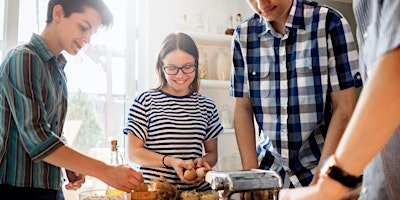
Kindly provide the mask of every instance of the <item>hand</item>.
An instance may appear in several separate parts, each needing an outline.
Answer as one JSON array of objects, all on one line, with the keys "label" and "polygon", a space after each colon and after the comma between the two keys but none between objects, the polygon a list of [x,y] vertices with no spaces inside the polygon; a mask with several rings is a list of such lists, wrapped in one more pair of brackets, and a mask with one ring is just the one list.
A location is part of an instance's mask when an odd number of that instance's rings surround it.
[{"label": "hand", "polygon": [[172,158],[174,159],[171,163],[171,168],[172,166],[175,170],[178,176],[181,180],[183,182],[190,185],[195,184],[199,181],[197,179],[193,180],[189,180],[185,179],[184,174],[184,170],[191,169],[195,168],[194,167],[193,163],[190,163],[181,159],[176,158]]},{"label": "hand", "polygon": [[338,182],[332,179],[328,178],[319,178],[317,183],[314,185],[300,188],[286,189],[282,189],[279,193],[279,200],[318,200],[322,199],[327,200],[340,200],[343,195],[348,191],[348,188],[342,185]]},{"label": "hand", "polygon": [[74,172],[66,169],[66,174],[69,182],[65,185],[65,188],[69,190],[76,190],[80,188],[81,188],[82,184],[86,183],[85,182],[85,176],[77,172]]},{"label": "hand", "polygon": [[[202,167],[203,169],[204,167],[204,173],[205,175],[208,171],[212,171],[212,169],[210,165],[202,158],[204,157],[199,157],[201,158],[197,158],[194,162],[196,167],[195,168],[197,169]],[[196,178],[196,182],[204,182],[205,180],[205,176],[201,178],[199,177]],[[197,174],[197,171],[196,172]]]},{"label": "hand", "polygon": [[212,169],[210,165],[202,158],[204,157],[200,157],[200,158],[195,159],[194,163],[195,163],[196,168],[203,167],[207,168],[206,169],[206,171],[211,171]]},{"label": "hand", "polygon": [[142,174],[136,171],[132,168],[127,165],[121,165],[115,166],[107,165],[107,166],[103,171],[102,175],[100,178],[101,180],[110,186],[122,191],[129,192],[130,192],[140,185],[140,184],[144,182],[144,178],[143,178]]},{"label": "hand", "polygon": [[341,199],[342,200],[358,200],[359,197],[361,192],[362,187],[361,185],[356,188],[348,191]]}]

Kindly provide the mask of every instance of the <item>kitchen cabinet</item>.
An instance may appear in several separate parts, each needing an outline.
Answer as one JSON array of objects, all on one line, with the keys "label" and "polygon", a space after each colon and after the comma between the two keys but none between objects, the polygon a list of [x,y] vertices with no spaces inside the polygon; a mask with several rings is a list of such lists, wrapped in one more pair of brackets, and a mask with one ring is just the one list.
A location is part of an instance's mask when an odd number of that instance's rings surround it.
[{"label": "kitchen cabinet", "polygon": [[[227,56],[229,71],[231,66],[231,44],[232,36],[230,35],[193,33],[187,32],[193,39],[200,50],[204,52],[207,56],[207,60],[199,60],[207,63],[207,78],[201,79],[200,88],[200,93],[214,100],[216,103],[220,118],[225,130],[218,138],[219,160],[217,164],[214,168],[214,170],[237,170],[241,169],[240,158],[233,126],[233,120],[234,98],[229,95],[229,90],[230,86],[229,77],[224,80],[219,80],[218,72],[220,72],[219,68],[224,66],[218,66],[222,63],[218,61],[218,54],[222,51]],[[203,63],[199,63],[200,66]]]}]

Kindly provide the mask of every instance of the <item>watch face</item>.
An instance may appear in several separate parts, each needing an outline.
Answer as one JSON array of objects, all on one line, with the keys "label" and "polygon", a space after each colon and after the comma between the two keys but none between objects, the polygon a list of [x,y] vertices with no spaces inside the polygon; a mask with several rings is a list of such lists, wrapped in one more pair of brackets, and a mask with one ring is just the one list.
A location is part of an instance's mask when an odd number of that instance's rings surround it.
[{"label": "watch face", "polygon": [[334,164],[331,161],[331,157],[329,157],[329,158],[323,161],[323,164],[320,171],[320,176],[325,177],[330,173],[332,164]]}]

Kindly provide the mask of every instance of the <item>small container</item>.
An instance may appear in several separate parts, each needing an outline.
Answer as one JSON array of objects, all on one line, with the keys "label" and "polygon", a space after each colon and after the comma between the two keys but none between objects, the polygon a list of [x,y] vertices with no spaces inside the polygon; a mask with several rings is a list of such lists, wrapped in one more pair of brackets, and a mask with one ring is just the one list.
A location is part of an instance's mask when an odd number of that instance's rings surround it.
[{"label": "small container", "polygon": [[[124,160],[122,154],[119,153],[118,148],[118,141],[116,140],[112,140],[111,143],[111,156],[110,163],[111,165],[116,166],[124,163]],[[121,194],[122,192],[110,186],[108,186],[107,189],[107,194]]]},{"label": "small container", "polygon": [[227,26],[225,31],[225,35],[232,35],[234,34],[234,30],[233,19],[232,15],[230,15],[228,21]]},{"label": "small container", "polygon": [[199,79],[207,79],[209,78],[208,65],[208,58],[207,54],[203,49],[202,47],[198,47],[199,56],[198,67],[199,68],[198,70],[199,76],[198,74]]},{"label": "small container", "polygon": [[131,200],[131,195],[132,194],[121,191],[120,190],[118,194],[107,194],[107,190],[105,189],[100,189],[96,190],[92,190],[81,192],[79,195],[79,200]]},{"label": "small container", "polygon": [[225,104],[223,104],[220,113],[221,111],[220,117],[222,126],[227,129],[233,128],[233,126],[232,121],[233,121],[232,117],[232,113],[229,109],[229,106]]},{"label": "small container", "polygon": [[198,33],[205,33],[205,27],[202,17],[203,16],[199,14],[198,16],[197,14],[196,20],[194,26],[194,31]]},{"label": "small container", "polygon": [[229,81],[230,79],[230,63],[228,58],[223,48],[219,48],[218,50],[217,57],[217,72],[218,80],[220,80]]},{"label": "small container", "polygon": [[183,32],[188,32],[189,30],[189,24],[187,20],[187,15],[186,12],[183,16],[181,23],[179,25],[178,31]]}]

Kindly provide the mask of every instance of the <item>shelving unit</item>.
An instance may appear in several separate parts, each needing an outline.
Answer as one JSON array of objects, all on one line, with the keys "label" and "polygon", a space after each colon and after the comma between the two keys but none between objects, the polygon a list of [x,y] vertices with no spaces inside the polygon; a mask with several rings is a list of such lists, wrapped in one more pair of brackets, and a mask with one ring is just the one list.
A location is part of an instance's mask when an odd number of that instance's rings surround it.
[{"label": "shelving unit", "polygon": [[[189,32],[187,34],[191,36],[199,48],[201,47],[207,53],[210,79],[201,79],[200,88],[200,93],[212,99],[216,102],[220,117],[224,127],[224,133],[220,135],[218,140],[219,152],[219,165],[215,167],[219,169],[223,163],[235,159],[236,161],[239,154],[235,134],[233,127],[233,120],[234,98],[229,95],[230,82],[227,80],[217,80],[216,68],[221,67],[216,64],[216,55],[219,48],[223,48],[228,57],[231,58],[231,46],[232,36],[228,35],[205,34]],[[226,121],[221,116],[228,116],[231,127],[224,126]],[[229,115],[222,115],[223,108],[228,108]]]},{"label": "shelving unit", "polygon": [[231,43],[232,37],[231,35],[211,34],[200,33],[192,32],[187,32],[187,34],[189,34],[196,43],[197,45],[206,46],[213,46],[228,47],[230,48],[231,47]]}]

